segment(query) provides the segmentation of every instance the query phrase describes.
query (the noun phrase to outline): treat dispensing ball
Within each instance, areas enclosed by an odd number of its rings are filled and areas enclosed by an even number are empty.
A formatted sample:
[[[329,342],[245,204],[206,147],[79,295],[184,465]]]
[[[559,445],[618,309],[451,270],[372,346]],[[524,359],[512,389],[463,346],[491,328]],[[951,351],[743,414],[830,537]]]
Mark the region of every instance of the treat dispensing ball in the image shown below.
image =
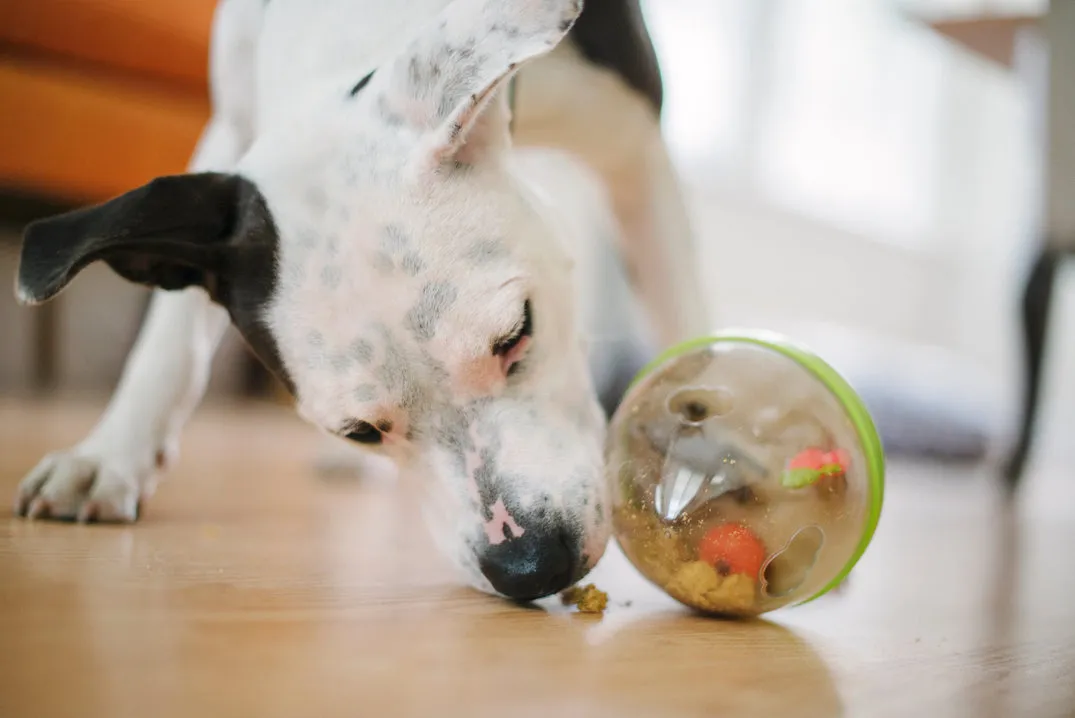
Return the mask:
[[[628,559],[646,577],[678,601],[706,613],[751,616],[814,599],[841,583],[867,548],[879,519],[883,495],[884,461],[882,445],[867,410],[850,386],[820,358],[774,334],[737,333],[705,338],[670,349],[641,372],[627,392],[610,425],[606,464],[613,505],[614,534]]]

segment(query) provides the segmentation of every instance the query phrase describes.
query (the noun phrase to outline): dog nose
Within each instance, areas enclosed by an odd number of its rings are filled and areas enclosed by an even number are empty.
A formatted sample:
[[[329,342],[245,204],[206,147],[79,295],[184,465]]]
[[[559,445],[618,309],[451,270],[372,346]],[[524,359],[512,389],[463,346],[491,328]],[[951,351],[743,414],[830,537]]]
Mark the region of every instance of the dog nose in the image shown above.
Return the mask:
[[[580,567],[580,555],[579,544],[570,533],[560,529],[545,531],[529,528],[520,536],[489,547],[479,561],[480,568],[495,590],[503,595],[516,600],[529,601],[551,595],[569,587],[574,581]]]

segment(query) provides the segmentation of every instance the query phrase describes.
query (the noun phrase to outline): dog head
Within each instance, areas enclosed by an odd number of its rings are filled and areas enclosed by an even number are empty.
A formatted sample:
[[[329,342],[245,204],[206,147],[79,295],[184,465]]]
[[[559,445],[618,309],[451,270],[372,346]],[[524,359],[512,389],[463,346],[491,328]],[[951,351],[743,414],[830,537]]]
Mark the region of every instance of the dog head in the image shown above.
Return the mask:
[[[232,172],[166,176],[103,204],[36,223],[27,228],[18,282],[19,299],[34,304],[56,295],[87,264],[100,259],[129,280],[168,290],[201,287],[228,312],[252,349],[293,393],[300,416],[324,430],[388,455],[408,474],[428,485],[427,515],[439,544],[479,588],[529,600],[559,591],[583,576],[603,554],[609,532],[601,474],[604,421],[590,379],[576,315],[570,257],[551,210],[513,171],[504,87],[519,64],[551,49],[565,34],[581,9],[578,1],[506,3],[460,1],[452,4],[397,56],[344,93],[263,130]]]

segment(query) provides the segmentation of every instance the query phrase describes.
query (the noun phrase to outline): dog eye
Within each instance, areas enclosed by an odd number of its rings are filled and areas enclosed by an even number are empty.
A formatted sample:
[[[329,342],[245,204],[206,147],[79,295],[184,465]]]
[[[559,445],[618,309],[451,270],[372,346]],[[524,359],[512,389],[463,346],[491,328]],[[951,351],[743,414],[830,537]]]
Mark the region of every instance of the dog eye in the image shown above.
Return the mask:
[[[357,421],[349,427],[350,431],[345,434],[345,438],[351,441],[364,444],[379,444],[382,440],[382,433],[376,426],[364,421]]]
[[[533,331],[531,307],[530,301],[526,300],[524,307],[523,316],[516,329],[509,334],[498,339],[493,343],[491,351],[494,356],[505,356],[518,346],[523,339],[532,335]]]

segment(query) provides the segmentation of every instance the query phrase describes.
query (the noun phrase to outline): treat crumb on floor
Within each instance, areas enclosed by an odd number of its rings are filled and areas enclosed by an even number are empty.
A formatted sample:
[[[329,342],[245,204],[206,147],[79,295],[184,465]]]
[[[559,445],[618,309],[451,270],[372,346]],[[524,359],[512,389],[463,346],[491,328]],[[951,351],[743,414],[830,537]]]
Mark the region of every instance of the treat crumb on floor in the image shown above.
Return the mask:
[[[580,587],[576,586],[565,590],[561,595],[561,599],[564,605],[575,605],[580,613],[590,613],[601,614],[606,610],[608,602],[608,595],[593,584],[589,584]]]

